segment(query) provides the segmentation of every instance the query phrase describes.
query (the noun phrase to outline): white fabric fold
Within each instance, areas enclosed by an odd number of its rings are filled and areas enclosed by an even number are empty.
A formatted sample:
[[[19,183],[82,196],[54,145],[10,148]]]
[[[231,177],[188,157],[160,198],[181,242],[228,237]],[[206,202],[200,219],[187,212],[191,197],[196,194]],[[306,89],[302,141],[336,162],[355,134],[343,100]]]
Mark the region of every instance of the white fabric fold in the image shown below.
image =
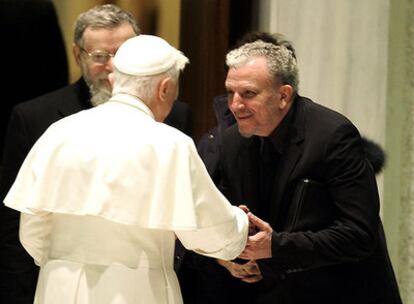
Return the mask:
[[[10,207],[29,214],[36,214],[39,210],[59,213],[100,216],[112,221],[124,224],[138,225],[142,227],[175,230],[190,230],[228,221],[227,214],[218,209],[211,221],[198,218],[196,208],[205,209],[204,205],[211,201],[226,201],[210,182],[205,169],[198,156],[192,140],[180,132],[164,124],[155,122],[141,102],[135,99],[135,104],[121,96],[116,96],[112,101],[93,109],[81,112],[61,120],[52,125],[34,146],[22,166],[15,183],[5,199],[5,204]],[[132,111],[125,104],[136,106],[138,110]],[[227,204],[220,204],[228,208]]]

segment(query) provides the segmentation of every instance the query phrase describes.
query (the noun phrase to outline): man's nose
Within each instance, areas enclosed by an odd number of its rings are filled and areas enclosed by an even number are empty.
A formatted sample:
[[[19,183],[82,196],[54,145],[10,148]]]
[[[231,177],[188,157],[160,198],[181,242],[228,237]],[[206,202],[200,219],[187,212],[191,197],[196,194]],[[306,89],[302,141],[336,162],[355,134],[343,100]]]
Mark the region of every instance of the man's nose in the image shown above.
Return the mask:
[[[113,57],[109,57],[111,58],[105,63],[105,70],[109,72],[109,73],[113,72],[114,68],[113,63]]]
[[[242,99],[240,95],[241,94],[236,93],[235,92],[229,100],[229,107],[232,109],[237,110],[243,107]]]

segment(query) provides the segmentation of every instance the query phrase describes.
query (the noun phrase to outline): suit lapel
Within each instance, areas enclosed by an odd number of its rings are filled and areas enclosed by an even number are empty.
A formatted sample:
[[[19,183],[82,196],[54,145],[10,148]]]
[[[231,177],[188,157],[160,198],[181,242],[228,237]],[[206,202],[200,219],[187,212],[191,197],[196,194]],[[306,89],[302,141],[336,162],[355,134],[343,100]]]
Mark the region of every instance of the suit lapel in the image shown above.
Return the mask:
[[[293,178],[293,174],[302,154],[302,143],[304,139],[304,104],[299,96],[294,102],[292,110],[295,111],[292,123],[287,133],[285,144],[282,154],[279,160],[277,171],[275,177],[274,185],[271,197],[270,216],[270,222],[273,226],[277,226],[277,221],[282,203],[283,195],[285,193],[286,187],[289,182]]]
[[[60,114],[62,118],[76,113],[82,110],[86,109],[91,108],[89,89],[82,77],[81,79],[71,85],[59,101],[58,109],[58,113]]]

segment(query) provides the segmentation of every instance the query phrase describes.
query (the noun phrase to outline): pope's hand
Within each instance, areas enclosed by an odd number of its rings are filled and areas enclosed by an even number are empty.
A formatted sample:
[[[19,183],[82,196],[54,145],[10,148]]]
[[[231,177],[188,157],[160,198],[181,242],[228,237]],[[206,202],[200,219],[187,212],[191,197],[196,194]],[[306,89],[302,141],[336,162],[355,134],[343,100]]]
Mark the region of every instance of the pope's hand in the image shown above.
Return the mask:
[[[260,281],[262,277],[260,270],[256,262],[254,261],[248,261],[248,262],[244,264],[240,264],[232,261],[227,261],[218,259],[217,261],[220,265],[224,267],[229,271],[231,275],[247,283],[252,283]]]
[[[245,205],[239,205],[238,207],[243,210],[246,214],[250,211],[248,207]]]
[[[249,221],[249,226],[248,235],[254,235],[256,233],[256,229],[254,225]],[[238,207],[242,210],[247,214],[250,212],[249,208],[245,205],[239,205]]]
[[[244,269],[248,274],[249,275],[241,280],[247,283],[254,283],[259,281],[263,278],[260,269],[256,262],[257,261],[251,260],[246,263],[242,265]]]

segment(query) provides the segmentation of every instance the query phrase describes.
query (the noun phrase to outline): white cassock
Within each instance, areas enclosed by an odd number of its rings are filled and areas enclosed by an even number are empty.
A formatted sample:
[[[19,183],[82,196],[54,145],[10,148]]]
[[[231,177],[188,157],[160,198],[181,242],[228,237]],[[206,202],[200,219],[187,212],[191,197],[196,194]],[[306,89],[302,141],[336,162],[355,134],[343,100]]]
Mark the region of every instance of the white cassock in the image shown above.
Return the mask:
[[[248,221],[246,215],[239,208],[232,206],[215,187],[198,155],[192,139],[172,127],[155,121],[151,112],[143,102],[126,95],[117,95],[101,106],[72,115],[53,124],[35,144],[23,164],[15,182],[5,199],[6,205],[22,212],[20,231],[20,241],[41,268],[34,303],[50,304],[79,303],[115,304],[154,303],[182,303],[179,286],[173,267],[174,243],[176,234],[186,248],[208,256],[229,260],[238,256],[243,249],[247,240]]]

